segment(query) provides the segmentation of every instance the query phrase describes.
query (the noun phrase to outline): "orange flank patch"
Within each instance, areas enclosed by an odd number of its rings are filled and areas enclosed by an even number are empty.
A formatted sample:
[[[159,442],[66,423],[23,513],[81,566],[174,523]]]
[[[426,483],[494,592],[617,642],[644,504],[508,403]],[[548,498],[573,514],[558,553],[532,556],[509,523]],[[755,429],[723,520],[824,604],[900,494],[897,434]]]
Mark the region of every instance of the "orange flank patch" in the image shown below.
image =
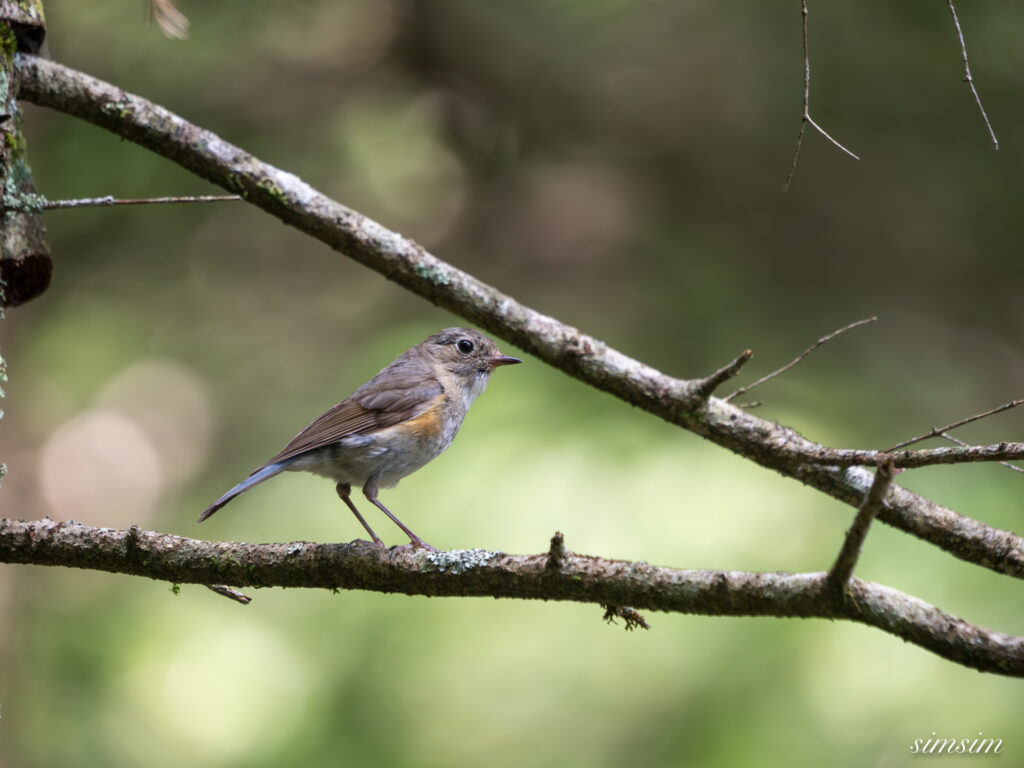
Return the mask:
[[[429,440],[435,438],[443,431],[442,422],[442,409],[443,395],[436,399],[435,404],[430,407],[423,413],[416,417],[396,426],[396,430],[400,430],[411,437],[417,438],[421,440]]]

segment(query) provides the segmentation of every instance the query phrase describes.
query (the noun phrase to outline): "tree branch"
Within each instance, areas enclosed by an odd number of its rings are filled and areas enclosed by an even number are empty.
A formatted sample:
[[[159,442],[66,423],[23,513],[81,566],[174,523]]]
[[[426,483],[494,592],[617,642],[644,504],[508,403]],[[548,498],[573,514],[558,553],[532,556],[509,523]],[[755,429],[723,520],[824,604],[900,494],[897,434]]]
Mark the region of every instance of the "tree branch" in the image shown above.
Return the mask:
[[[474,323],[583,382],[697,434],[759,464],[796,479],[857,508],[872,480],[872,474],[858,465],[877,465],[879,451],[837,451],[813,442],[792,429],[758,417],[714,397],[702,399],[698,382],[671,377],[610,347],[599,340],[532,309],[425,251],[421,246],[321,194],[294,175],[274,167],[163,108],[99,80],[56,63],[28,55],[16,55],[22,98],[84,119],[151,150],[235,194],[422,297]],[[1018,578],[1024,578],[1024,539],[973,520],[894,485],[880,521],[923,539],[960,558]],[[894,463],[903,467],[1024,457],[1024,444],[977,448],[946,448],[894,454]]]
[[[825,573],[754,573],[674,569],[562,552],[558,568],[549,567],[551,554],[515,555],[481,550],[431,551],[409,548],[379,548],[364,542],[254,544],[201,541],[132,528],[128,531],[47,520],[28,522],[0,519],[0,562],[67,566],[147,577],[174,583],[221,584],[239,587],[303,587],[362,590],[432,596],[474,596],[569,601],[680,613],[722,616],[763,616],[844,619],[876,627],[957,663],[982,671],[1024,677],[1024,639],[981,628],[891,588],[854,578],[849,583],[850,600],[836,600],[827,586]]]
[[[839,554],[827,577],[827,582],[831,591],[841,597],[852,575],[871,524],[883,506],[885,497],[894,475],[893,465],[888,462],[879,465],[873,482],[845,538]]]

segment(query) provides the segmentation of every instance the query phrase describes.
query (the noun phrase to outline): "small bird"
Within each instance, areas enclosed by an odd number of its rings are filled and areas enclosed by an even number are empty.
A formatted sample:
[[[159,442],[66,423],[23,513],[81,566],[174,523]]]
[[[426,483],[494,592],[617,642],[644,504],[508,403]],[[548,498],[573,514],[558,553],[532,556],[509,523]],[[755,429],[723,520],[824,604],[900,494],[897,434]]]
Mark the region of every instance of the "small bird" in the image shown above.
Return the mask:
[[[377,499],[378,489],[394,487],[398,481],[429,463],[448,447],[458,431],[471,404],[483,392],[495,367],[523,362],[518,358],[502,355],[493,341],[475,330],[455,327],[442,330],[409,349],[348,397],[308,425],[277,454],[206,509],[196,522],[204,521],[239,494],[285,470],[310,472],[335,480],[337,493],[370,535],[375,545],[385,546],[358,511],[350,497],[352,486],[361,486],[367,499],[381,510],[409,536],[412,546],[432,550]]]

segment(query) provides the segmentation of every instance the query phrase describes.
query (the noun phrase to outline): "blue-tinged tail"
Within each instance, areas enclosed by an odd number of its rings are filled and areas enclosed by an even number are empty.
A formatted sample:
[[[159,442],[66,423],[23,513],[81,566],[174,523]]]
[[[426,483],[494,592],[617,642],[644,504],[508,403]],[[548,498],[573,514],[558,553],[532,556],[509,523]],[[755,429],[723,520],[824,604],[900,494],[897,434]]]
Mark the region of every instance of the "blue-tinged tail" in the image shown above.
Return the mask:
[[[203,522],[235,497],[256,485],[286,469],[295,459],[294,458],[287,460],[270,464],[256,471],[246,479],[224,494],[201,514],[196,523]]]

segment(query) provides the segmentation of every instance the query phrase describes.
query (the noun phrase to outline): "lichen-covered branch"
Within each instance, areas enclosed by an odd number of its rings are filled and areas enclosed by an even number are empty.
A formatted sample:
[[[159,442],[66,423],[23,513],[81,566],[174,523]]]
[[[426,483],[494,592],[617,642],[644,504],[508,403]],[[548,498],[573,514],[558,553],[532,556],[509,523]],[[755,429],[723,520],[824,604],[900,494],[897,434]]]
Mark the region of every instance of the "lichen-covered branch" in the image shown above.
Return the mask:
[[[46,520],[27,522],[0,519],[0,562],[66,566],[148,577],[173,583],[218,584],[239,587],[299,587],[364,590],[433,596],[471,596],[570,601],[670,612],[723,616],[763,616],[844,619],[874,626],[950,660],[983,671],[1024,678],[1024,639],[981,628],[890,588],[853,578],[845,596],[837,598],[827,587],[825,573],[753,573],[674,569],[574,554],[558,541],[559,554],[516,555],[480,550],[448,551],[376,547],[364,542],[255,544],[201,541],[137,529],[119,530]]]
[[[812,442],[794,430],[754,415],[701,391],[700,382],[671,377],[612,348],[597,339],[530,308],[425,251],[422,247],[316,191],[292,174],[276,168],[165,109],[104,82],[51,61],[20,54],[16,57],[23,99],[75,115],[152,150],[250,202],[424,298],[459,315],[584,382],[706,438],[757,463],[794,478],[857,508],[873,478],[862,465],[876,465],[882,455],[879,451],[840,451]],[[992,528],[894,485],[877,519],[931,543],[960,558],[1018,578],[1024,578],[1024,540],[1013,533]],[[891,454],[895,467],[922,466],[929,463],[1024,458],[1024,444],[997,446],[904,451]]]

